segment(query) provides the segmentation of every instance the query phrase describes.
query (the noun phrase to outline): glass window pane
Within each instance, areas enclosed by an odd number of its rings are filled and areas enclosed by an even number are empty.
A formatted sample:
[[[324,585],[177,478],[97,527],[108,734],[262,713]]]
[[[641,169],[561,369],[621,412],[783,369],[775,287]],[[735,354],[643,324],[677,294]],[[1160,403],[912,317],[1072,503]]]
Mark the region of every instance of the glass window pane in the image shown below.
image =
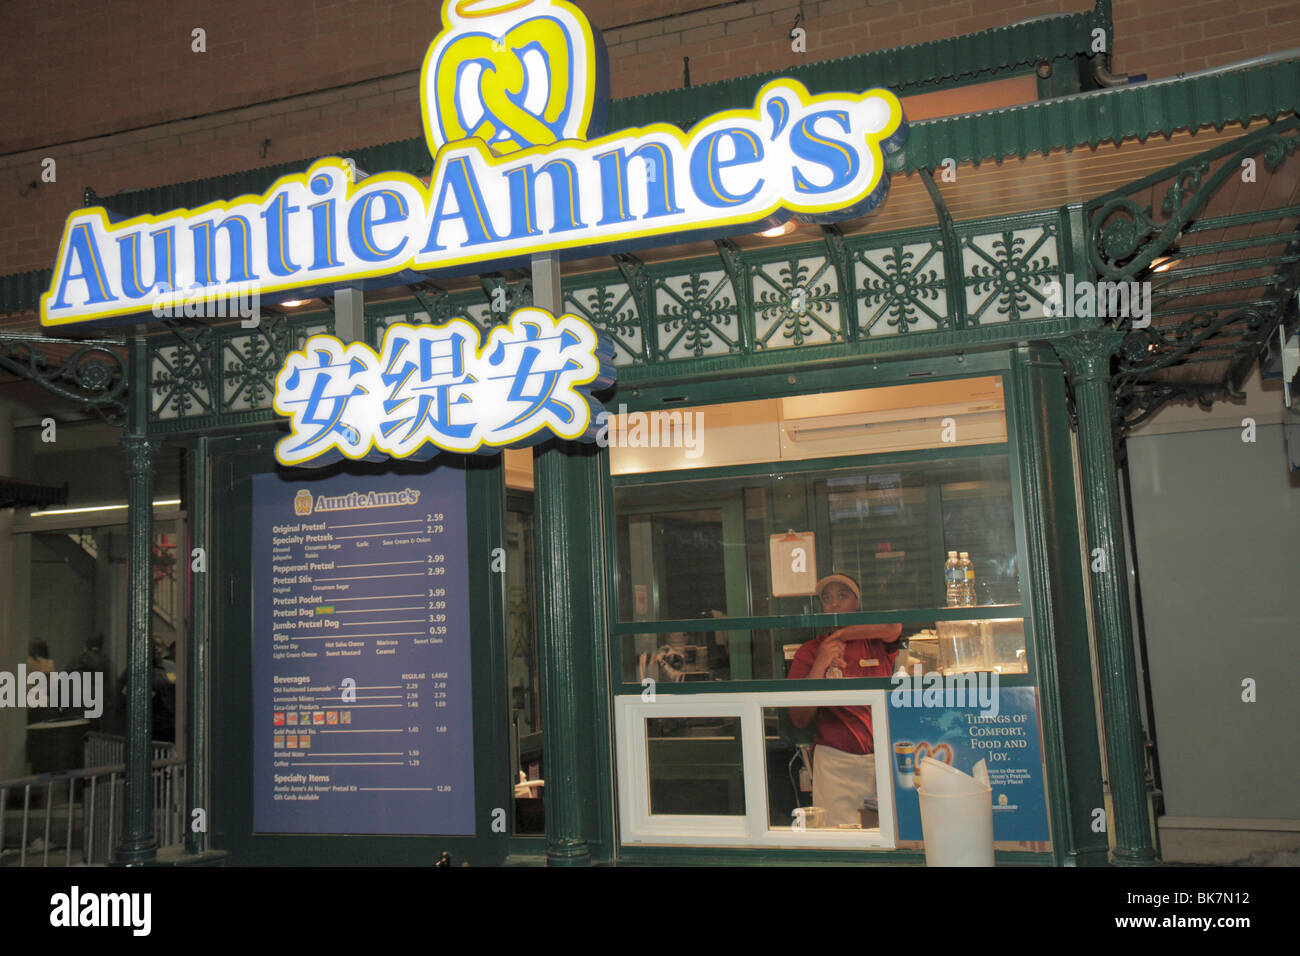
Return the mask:
[[[749,464],[771,461],[797,461],[867,453],[876,454],[930,448],[946,448],[1006,442],[1007,436],[1001,376],[993,375],[717,404],[699,407],[626,412],[611,416],[609,427],[610,472],[615,476]]]
[[[809,670],[821,645],[818,639],[838,630],[844,643],[843,677],[887,677],[900,671],[910,675],[918,665],[922,672],[948,674],[991,670],[1003,674],[1028,673],[1028,661],[1023,617],[987,620],[909,623],[896,626],[897,641],[886,625],[725,631],[721,630],[625,635],[621,637],[622,681],[637,685],[647,677],[659,683],[752,680],[785,680],[795,674],[804,679],[820,679]],[[794,671],[796,657],[804,647],[804,666]]]
[[[850,575],[860,584],[860,611],[945,607],[944,564],[948,550],[968,551],[974,572],[976,603],[983,606],[1019,603],[1019,579],[1008,461],[1004,454],[910,463],[625,485],[615,488],[619,619],[627,622],[819,613],[823,610],[813,594],[790,594],[790,584],[774,585],[774,573],[784,577],[784,567],[773,567],[772,539],[794,532],[806,540],[802,586],[812,591],[817,579],[833,571]]]
[[[515,834],[544,835],[544,804],[541,787],[517,786],[520,773],[528,780],[544,780],[542,744],[540,675],[534,619],[533,516],[530,512],[511,509],[505,512],[507,599],[507,676],[510,714],[511,784],[515,786]]]
[[[740,716],[715,717],[659,717],[645,719],[647,743],[651,814],[677,815],[744,816],[745,806]]]
[[[763,707],[768,797],[768,824],[771,829],[822,830],[826,829],[857,830],[879,828],[872,711],[870,706],[840,706],[832,707]]]

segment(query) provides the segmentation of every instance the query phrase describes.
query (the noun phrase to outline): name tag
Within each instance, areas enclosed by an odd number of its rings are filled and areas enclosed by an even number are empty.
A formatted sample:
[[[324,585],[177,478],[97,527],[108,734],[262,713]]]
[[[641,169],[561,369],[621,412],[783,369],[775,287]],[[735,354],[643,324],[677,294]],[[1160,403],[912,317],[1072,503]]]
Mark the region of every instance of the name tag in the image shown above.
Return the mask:
[[[864,668],[878,666],[879,664],[879,659],[859,659],[859,667]]]

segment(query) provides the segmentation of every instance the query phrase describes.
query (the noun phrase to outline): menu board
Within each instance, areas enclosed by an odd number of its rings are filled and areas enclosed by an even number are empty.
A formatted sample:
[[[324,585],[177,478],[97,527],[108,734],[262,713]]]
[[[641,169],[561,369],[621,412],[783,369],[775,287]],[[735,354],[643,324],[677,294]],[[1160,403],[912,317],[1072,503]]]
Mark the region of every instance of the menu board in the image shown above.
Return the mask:
[[[474,801],[465,478],[462,471],[441,466],[424,475],[339,475],[322,480],[296,481],[273,473],[253,477],[254,551],[254,830],[260,832],[472,835]]]

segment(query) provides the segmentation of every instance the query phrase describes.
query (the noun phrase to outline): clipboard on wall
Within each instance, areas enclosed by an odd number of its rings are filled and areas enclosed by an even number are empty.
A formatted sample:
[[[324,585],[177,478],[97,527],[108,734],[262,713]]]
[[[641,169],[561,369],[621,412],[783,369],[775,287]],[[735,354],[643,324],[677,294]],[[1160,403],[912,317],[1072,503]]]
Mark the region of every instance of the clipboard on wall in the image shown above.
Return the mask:
[[[814,594],[817,580],[816,567],[815,534],[811,532],[796,532],[791,528],[786,534],[769,535],[770,567],[773,597],[806,596]]]

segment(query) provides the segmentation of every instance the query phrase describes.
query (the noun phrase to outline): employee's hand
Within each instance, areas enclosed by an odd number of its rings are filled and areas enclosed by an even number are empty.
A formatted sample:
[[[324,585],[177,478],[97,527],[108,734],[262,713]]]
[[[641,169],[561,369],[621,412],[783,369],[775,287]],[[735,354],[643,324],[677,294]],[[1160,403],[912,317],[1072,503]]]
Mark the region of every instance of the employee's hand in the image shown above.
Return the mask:
[[[845,665],[844,656],[845,645],[842,638],[838,636],[840,632],[836,631],[822,642],[810,673],[810,677],[819,678],[825,677],[826,670],[834,664],[843,669]]]

